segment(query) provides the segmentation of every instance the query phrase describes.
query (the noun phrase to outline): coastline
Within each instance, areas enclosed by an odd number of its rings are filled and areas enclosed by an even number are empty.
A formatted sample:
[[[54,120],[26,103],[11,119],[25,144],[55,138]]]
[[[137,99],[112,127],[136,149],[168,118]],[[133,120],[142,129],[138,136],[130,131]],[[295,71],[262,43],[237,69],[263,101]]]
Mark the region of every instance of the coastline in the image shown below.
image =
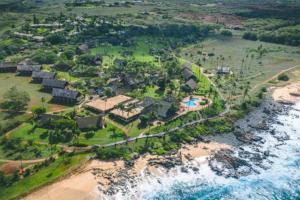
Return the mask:
[[[154,161],[163,161],[167,156],[157,156],[148,154],[142,156],[135,160],[133,167],[127,167],[125,162],[121,160],[115,161],[107,161],[91,160],[79,171],[67,178],[50,185],[30,194],[22,199],[27,200],[50,200],[54,199],[75,200],[83,200],[87,199],[92,200],[97,200],[102,199],[99,190],[101,188],[107,190],[112,186],[110,185],[120,181],[120,178],[124,178],[124,176],[119,176],[120,173],[126,173],[126,178],[131,178],[140,176],[142,172],[147,171],[155,175],[159,175],[158,165],[154,165],[148,164]],[[199,143],[191,145],[185,145],[171,158],[181,157],[183,162],[187,162],[196,158],[203,157],[204,159],[220,149],[230,149],[229,145],[213,142],[208,143]]]
[[[272,97],[275,101],[281,103],[289,105],[289,104],[291,105],[296,103],[297,99],[300,95],[300,81],[296,81],[298,82],[293,82],[283,87],[279,87],[273,88]],[[299,95],[299,96],[297,95],[298,93]]]
[[[209,139],[215,142],[201,142],[194,144],[184,145],[176,152],[171,155],[163,156],[158,156],[146,154],[141,156],[135,160],[133,166],[128,166],[126,162],[120,160],[116,161],[106,161],[92,160],[85,165],[81,171],[65,179],[41,189],[31,194],[24,198],[26,200],[40,200],[63,199],[82,200],[89,199],[94,200],[105,199],[101,195],[105,194],[109,195],[115,193],[115,188],[111,185],[124,185],[124,181],[131,181],[134,186],[134,179],[138,177],[143,173],[147,172],[147,173],[159,176],[161,172],[160,167],[166,169],[165,164],[170,165],[177,166],[177,161],[179,166],[183,163],[187,163],[195,159],[200,159],[207,162],[208,158],[220,150],[225,149],[229,150],[234,146],[228,145],[232,143],[227,141],[225,142],[223,137],[217,137],[215,141],[214,136],[210,136]],[[284,87],[273,88],[271,97],[272,97],[274,101],[285,104],[291,104],[296,102],[297,97],[290,95],[291,92],[294,92],[300,88],[300,82],[296,82]],[[242,123],[238,123],[242,130],[243,119]]]

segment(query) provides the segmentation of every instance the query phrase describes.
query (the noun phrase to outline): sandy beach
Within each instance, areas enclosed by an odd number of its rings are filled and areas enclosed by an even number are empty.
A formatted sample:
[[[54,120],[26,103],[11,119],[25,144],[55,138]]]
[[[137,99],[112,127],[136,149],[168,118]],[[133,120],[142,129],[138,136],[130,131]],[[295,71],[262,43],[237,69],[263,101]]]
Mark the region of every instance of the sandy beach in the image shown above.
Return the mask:
[[[284,87],[279,87],[274,89],[273,92],[272,96],[275,101],[286,104],[295,104],[298,98],[300,98],[295,95],[292,95],[293,93],[300,94],[300,81],[298,81],[290,84]]]
[[[24,200],[54,200],[58,199],[69,200],[96,200],[102,199],[98,187],[108,188],[112,182],[118,182],[118,174],[125,169],[125,163],[122,161],[116,161],[108,162],[96,160],[90,161],[80,170],[69,177],[36,191],[24,198]],[[196,158],[210,155],[214,152],[226,148],[231,148],[227,145],[218,143],[211,142],[209,143],[200,143],[193,145],[184,145],[176,154],[181,156],[183,161],[187,161],[191,158]],[[147,168],[151,172],[155,173],[157,166],[150,166],[148,162],[152,159],[164,159],[164,156],[147,155],[142,156],[135,161],[134,166],[127,170],[128,174],[133,177],[137,177],[141,172]]]

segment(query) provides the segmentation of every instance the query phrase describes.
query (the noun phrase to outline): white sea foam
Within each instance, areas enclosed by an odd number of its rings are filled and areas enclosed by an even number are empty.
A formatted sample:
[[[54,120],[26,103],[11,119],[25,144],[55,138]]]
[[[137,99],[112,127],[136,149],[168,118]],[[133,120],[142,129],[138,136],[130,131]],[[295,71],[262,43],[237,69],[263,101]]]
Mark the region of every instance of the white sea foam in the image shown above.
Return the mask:
[[[177,167],[169,172],[160,169],[161,176],[149,175],[143,171],[138,181],[137,187],[130,187],[130,183],[128,183],[130,190],[125,194],[119,193],[109,199],[123,200],[142,199],[222,199],[253,199],[257,200],[264,199],[300,199],[300,134],[300,102],[292,108],[295,108],[290,110],[288,115],[279,115],[276,119],[284,124],[275,124],[269,125],[271,129],[275,129],[276,134],[287,134],[290,139],[282,143],[275,138],[267,131],[263,131],[254,133],[264,138],[265,143],[260,145],[259,150],[268,151],[274,156],[263,162],[264,165],[270,168],[266,170],[258,167],[254,168],[259,170],[260,174],[254,174],[238,179],[230,178],[226,178],[217,175],[211,170],[205,157],[198,158],[187,164],[199,168],[199,172],[196,173],[191,170],[187,173],[181,172],[181,167]],[[246,151],[255,152],[256,147],[252,145],[242,146]]]

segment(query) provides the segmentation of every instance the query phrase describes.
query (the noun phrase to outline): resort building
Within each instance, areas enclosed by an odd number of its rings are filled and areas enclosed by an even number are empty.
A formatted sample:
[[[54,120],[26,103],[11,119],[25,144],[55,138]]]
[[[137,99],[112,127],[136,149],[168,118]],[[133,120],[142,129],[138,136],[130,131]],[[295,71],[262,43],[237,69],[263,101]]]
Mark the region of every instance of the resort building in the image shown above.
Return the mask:
[[[170,116],[169,117],[168,112],[172,105],[171,103],[165,101],[159,100],[149,97],[145,97],[145,98],[142,105],[144,108],[143,112],[147,113],[148,112],[153,112],[159,117],[163,119],[167,119],[172,116]]]
[[[105,124],[104,122],[103,115],[98,115],[100,116],[92,116],[80,118],[77,118],[76,121],[78,127],[81,131],[96,130],[102,128],[104,128]]]
[[[105,113],[113,109],[119,105],[120,104],[125,103],[131,100],[132,100],[132,98],[127,96],[121,95],[120,95],[106,99],[100,99],[94,100],[86,104],[86,107],[98,112],[103,113]]]
[[[17,65],[13,63],[7,62],[0,62],[0,73],[3,72],[15,72],[17,69]]]
[[[52,79],[43,79],[42,84],[42,85],[45,90],[52,90],[54,88],[64,89],[67,85],[68,83],[67,81]]]
[[[63,103],[77,103],[79,100],[80,93],[76,91],[72,90],[62,89],[57,88],[53,88],[52,93],[53,100],[56,102]]]
[[[122,105],[122,108],[116,108],[109,113],[118,118],[122,121],[126,123],[128,123],[136,119],[137,119],[144,109],[144,108],[141,104],[139,100],[135,99],[133,100],[128,102]]]
[[[194,79],[190,79],[190,80],[186,82],[186,86],[188,87],[193,91],[198,88],[198,84]]]
[[[41,65],[33,65],[25,63],[20,63],[22,64],[18,64],[17,67],[17,71],[19,75],[30,76],[31,76],[33,72],[39,72],[41,69]]]
[[[216,73],[219,75],[228,75],[232,72],[231,71],[229,67],[224,67],[218,66],[216,70]]]
[[[50,72],[41,71],[37,72],[35,70],[32,74],[32,76],[33,82],[40,83],[44,80],[42,79],[54,79],[56,75],[56,73]]]

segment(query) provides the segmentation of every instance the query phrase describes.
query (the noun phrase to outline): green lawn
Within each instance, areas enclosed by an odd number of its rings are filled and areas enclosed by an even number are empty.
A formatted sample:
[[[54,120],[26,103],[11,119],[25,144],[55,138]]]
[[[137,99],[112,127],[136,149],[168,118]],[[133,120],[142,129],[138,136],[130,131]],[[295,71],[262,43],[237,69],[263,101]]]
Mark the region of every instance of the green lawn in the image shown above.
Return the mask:
[[[40,91],[42,85],[38,84],[34,84],[30,83],[31,79],[31,77],[25,77],[17,76],[13,73],[0,73],[0,100],[1,102],[4,93],[10,88],[14,86],[16,86],[17,89],[21,91],[26,91],[30,96],[30,101],[28,107],[29,111],[32,106],[42,105],[41,101],[42,97],[45,98],[46,102],[50,101],[52,97],[50,93],[45,93]],[[48,110],[50,111],[64,108],[64,106],[57,105],[53,104],[48,104]]]
[[[123,140],[123,138],[122,137],[116,138],[112,138],[111,136],[112,132],[111,130],[112,128],[116,128],[116,131],[119,133],[123,132],[122,131],[111,124],[109,123],[108,122],[106,128],[102,129],[99,130],[95,132],[95,135],[91,138],[86,138],[83,133],[80,135],[79,142],[85,144],[89,145],[104,144],[112,143],[118,141]]]
[[[197,63],[201,63],[204,68],[208,70],[213,74],[215,74],[216,67],[219,65],[228,66],[235,73],[235,78],[239,79],[238,85],[245,85],[246,82],[250,81],[250,87],[254,87],[263,83],[267,80],[281,71],[300,64],[299,47],[293,47],[256,41],[252,41],[241,39],[237,33],[233,38],[216,37],[212,37],[194,45],[183,48],[180,55],[186,59]],[[216,83],[221,83],[218,86],[224,95],[229,95],[229,89],[233,79],[227,79],[214,76],[212,79],[216,81]],[[261,44],[264,52],[260,58],[258,48]],[[242,95],[243,90],[238,87],[236,90],[236,95]],[[201,53],[213,53],[214,56],[204,58],[206,57]],[[244,74],[242,77],[240,74],[241,68]],[[254,91],[260,90],[257,86]]]
[[[46,142],[48,141],[47,138],[45,134],[47,130],[42,128],[37,128],[33,129],[33,125],[30,123],[24,123],[18,127],[19,128],[10,133],[10,138],[22,138],[22,140],[34,140],[34,142]]]
[[[52,163],[47,167],[41,169],[40,171],[17,182],[8,188],[0,188],[0,200],[8,200],[17,198],[23,195],[28,194],[32,191],[40,187],[52,182],[56,180],[60,177],[66,175],[80,165],[83,161],[87,160],[89,154],[81,154],[70,157],[62,158],[57,159],[54,163]],[[67,163],[64,159],[69,161]]]

